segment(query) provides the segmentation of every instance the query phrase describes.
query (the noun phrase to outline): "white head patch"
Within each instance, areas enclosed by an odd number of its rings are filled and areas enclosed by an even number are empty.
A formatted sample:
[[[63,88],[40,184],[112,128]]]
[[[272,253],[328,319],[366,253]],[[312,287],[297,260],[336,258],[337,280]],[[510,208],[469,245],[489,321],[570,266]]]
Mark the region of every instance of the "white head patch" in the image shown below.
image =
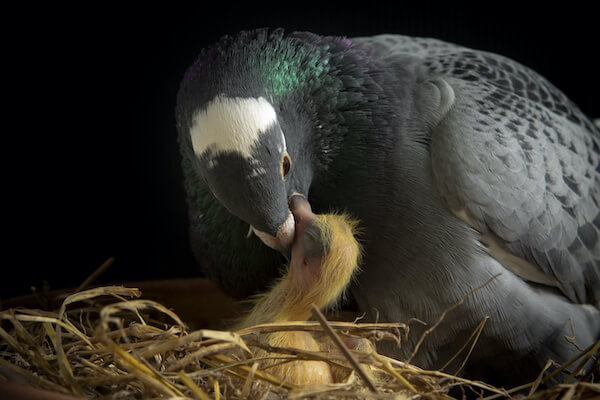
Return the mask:
[[[205,110],[198,112],[193,119],[193,123],[190,133],[192,144],[195,154],[200,155],[211,146],[215,146],[215,152],[232,151],[237,152],[250,159],[253,146],[258,141],[260,133],[265,131],[276,122],[276,114],[271,104],[264,97],[254,98],[242,98],[238,97],[232,98],[219,95],[210,102]]]

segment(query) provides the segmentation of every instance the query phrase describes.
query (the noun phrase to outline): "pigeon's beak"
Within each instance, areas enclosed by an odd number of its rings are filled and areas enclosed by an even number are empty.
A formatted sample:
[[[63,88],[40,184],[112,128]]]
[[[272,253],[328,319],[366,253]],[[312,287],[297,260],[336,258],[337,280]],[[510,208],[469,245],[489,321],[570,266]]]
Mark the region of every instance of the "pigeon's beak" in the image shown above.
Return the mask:
[[[275,237],[271,234],[252,228],[255,234],[267,245],[283,254],[287,261],[290,262],[293,243],[296,236],[298,236],[298,228],[301,232],[306,225],[316,217],[312,212],[311,207],[304,195],[295,192],[289,199],[289,206],[290,212],[287,218],[277,231]]]
[[[278,229],[275,236],[265,232],[253,228],[254,233],[268,246],[282,253],[289,262],[291,255],[291,250],[294,238],[295,226],[294,215],[290,212],[282,225]]]

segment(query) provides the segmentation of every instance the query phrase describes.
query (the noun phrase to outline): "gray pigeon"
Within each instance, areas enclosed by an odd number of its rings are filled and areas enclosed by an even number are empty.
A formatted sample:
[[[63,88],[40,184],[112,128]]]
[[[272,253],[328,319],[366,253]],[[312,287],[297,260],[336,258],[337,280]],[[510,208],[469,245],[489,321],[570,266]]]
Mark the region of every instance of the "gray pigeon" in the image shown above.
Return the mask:
[[[240,298],[266,286],[288,254],[294,234],[294,219],[287,202],[295,192],[307,197],[314,211],[345,210],[360,219],[366,256],[360,274],[351,291],[358,307],[372,321],[407,321],[414,317],[427,325],[412,323],[408,344],[382,346],[381,351],[406,360],[424,331],[438,321],[439,325],[426,336],[411,360],[419,366],[456,372],[470,349],[474,332],[481,327],[479,338],[461,372],[465,376],[507,386],[533,380],[549,360],[563,364],[600,338],[600,131],[563,93],[535,72],[505,57],[432,39],[390,35],[359,38],[323,37],[311,33],[261,29],[228,36],[204,51],[184,75],[177,101],[177,119],[191,222],[192,245],[206,275]]]

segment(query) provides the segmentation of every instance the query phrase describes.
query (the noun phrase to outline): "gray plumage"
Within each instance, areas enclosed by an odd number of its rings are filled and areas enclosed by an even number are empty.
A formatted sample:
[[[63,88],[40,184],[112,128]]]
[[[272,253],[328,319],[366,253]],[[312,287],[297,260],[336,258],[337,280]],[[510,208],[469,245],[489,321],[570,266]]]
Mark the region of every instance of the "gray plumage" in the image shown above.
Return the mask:
[[[317,213],[334,208],[347,210],[359,218],[364,229],[365,258],[363,270],[351,292],[367,318],[383,321],[406,321],[413,317],[432,325],[446,308],[459,304],[425,340],[412,361],[426,368],[439,368],[460,350],[481,321],[486,320],[481,336],[462,373],[508,385],[534,378],[549,358],[563,363],[579,352],[564,336],[573,336],[578,345],[585,348],[600,337],[600,200],[599,149],[600,132],[563,93],[535,72],[505,57],[430,39],[390,35],[340,40],[303,33],[290,35],[321,50],[329,42],[332,56],[327,65],[339,64],[335,73],[343,88],[326,97],[314,82],[301,98],[310,104],[308,118],[297,101],[289,119],[290,98],[271,97],[293,161],[300,159],[283,182],[289,197],[293,191],[305,192]],[[207,90],[206,99],[220,93],[270,98],[271,89],[211,87],[188,81],[183,82],[178,104],[178,120],[185,163],[190,156],[188,138],[192,112],[206,106],[192,100],[194,91]],[[405,359],[426,327],[413,323],[409,342],[400,348],[390,345],[383,350]],[[188,192],[204,187],[196,169],[188,165]],[[305,134],[316,144],[310,158],[293,145],[306,143]],[[462,362],[464,354],[445,367],[452,373]],[[290,121],[301,121],[302,130],[290,129]],[[192,216],[199,203],[191,195]],[[251,217],[233,211],[241,220],[251,221]],[[267,38],[257,40],[286,41],[285,37]],[[471,291],[496,276],[482,289]]]
[[[476,321],[490,315],[487,331],[476,356],[482,362],[504,356],[517,376],[525,368],[514,360],[527,358],[534,348],[542,358],[535,365],[540,369],[545,359],[566,360],[577,351],[562,338],[573,335],[585,346],[598,339],[600,322],[600,243],[598,131],[566,96],[535,72],[507,58],[434,40],[391,35],[352,40],[388,66],[401,65],[398,71],[405,75],[407,67],[414,77],[415,129],[421,134],[424,126],[431,152],[423,161],[429,164],[416,173],[419,184],[428,183],[433,191],[427,199],[443,215],[420,214],[421,223],[436,226],[433,232],[422,231],[434,243],[416,244],[417,252],[426,256],[414,276],[401,283],[386,281],[389,289],[401,296],[400,286],[419,284],[433,275],[444,277],[428,286],[427,297],[448,299],[441,304],[421,299],[408,307],[431,323],[442,308],[491,275],[503,273],[489,288],[467,300],[460,323],[451,318],[431,341],[430,353],[424,352],[417,358],[423,365],[435,365],[440,356],[444,341],[455,341],[455,335],[466,335]],[[509,253],[527,261],[526,266],[516,266],[490,251],[489,237]],[[466,233],[449,214],[457,216],[475,230]],[[381,318],[394,320],[402,315],[391,307]],[[452,237],[441,243],[437,229]],[[471,320],[466,332],[461,332],[465,316]],[[361,290],[370,304],[373,290]],[[508,349],[514,356],[508,357],[499,349]],[[457,349],[451,344],[445,356]],[[372,282],[373,288],[382,289],[380,283]],[[416,294],[413,288],[406,287],[405,291]],[[549,290],[547,286],[556,287],[560,292]],[[576,329],[571,332],[570,317]]]

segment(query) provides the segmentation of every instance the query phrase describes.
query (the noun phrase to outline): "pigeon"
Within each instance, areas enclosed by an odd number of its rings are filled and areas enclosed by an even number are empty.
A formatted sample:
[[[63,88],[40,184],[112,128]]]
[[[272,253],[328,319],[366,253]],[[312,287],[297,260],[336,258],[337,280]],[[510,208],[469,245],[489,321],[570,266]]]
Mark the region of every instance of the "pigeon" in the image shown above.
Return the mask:
[[[349,289],[358,309],[371,321],[413,321],[406,344],[379,344],[378,350],[425,368],[435,368],[504,386],[520,384],[536,378],[553,361],[547,372],[574,357],[600,338],[600,131],[565,94],[536,72],[506,57],[433,39],[390,34],[353,38],[263,28],[226,36],[203,51],[184,74],[177,97],[176,117],[190,220],[191,245],[205,274],[236,298],[263,291],[280,273],[280,267],[290,255],[297,220],[288,205],[292,195],[305,195],[316,214],[339,209],[359,220],[364,255],[360,273]]]

